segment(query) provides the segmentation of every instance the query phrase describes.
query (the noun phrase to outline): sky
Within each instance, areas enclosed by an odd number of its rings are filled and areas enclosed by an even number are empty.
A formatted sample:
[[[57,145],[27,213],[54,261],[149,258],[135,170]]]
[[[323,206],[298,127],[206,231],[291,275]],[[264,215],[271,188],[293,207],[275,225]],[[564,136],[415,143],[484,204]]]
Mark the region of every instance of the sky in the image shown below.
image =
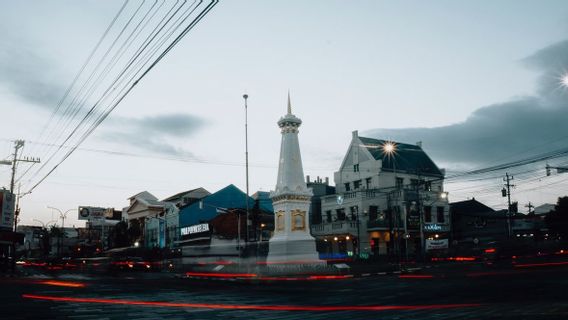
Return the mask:
[[[245,190],[245,112],[242,94],[248,93],[248,126],[251,193],[275,188],[281,134],[275,122],[286,112],[286,99],[289,90],[294,113],[304,121],[299,135],[305,174],[333,178],[348,147],[352,130],[359,130],[359,135],[410,143],[422,141],[424,150],[449,174],[520,159],[562,148],[568,141],[568,94],[558,80],[568,68],[568,3],[564,1],[294,1],[221,1],[126,97],[109,116],[51,175],[21,199],[21,224],[48,223],[58,217],[48,206],[64,211],[82,206],[126,208],[129,197],[146,189],[159,198],[202,186],[213,193],[231,183]],[[15,139],[27,140],[22,156],[49,158],[50,145],[62,134],[50,117],[94,46],[124,2],[120,1],[1,1],[0,22],[0,159],[9,159]],[[513,198],[521,204],[555,202],[557,197],[568,193],[566,175],[544,176],[544,162],[515,172]],[[475,197],[498,209],[506,203],[500,196],[504,172],[446,183],[452,202]],[[42,164],[33,166],[20,180],[22,193],[30,189],[44,174],[33,174]],[[124,8],[123,17],[131,16],[139,6],[147,10],[155,1],[130,2]],[[0,186],[9,186],[9,166],[0,167]],[[65,225],[83,225],[71,211]],[[551,160],[551,165],[564,165],[567,158]],[[19,165],[18,176],[27,171],[29,164]],[[82,109],[93,104],[88,98]],[[167,0],[163,8],[175,2]]]

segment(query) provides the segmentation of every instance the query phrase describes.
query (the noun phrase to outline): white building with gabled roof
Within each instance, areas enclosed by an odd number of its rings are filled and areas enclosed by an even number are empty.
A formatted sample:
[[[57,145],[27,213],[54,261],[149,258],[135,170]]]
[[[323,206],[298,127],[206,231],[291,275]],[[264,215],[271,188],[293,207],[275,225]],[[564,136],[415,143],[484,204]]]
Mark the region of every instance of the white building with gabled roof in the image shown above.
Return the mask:
[[[448,247],[450,224],[447,196],[443,189],[444,171],[438,168],[422,148],[420,144],[415,145],[391,141],[362,137],[354,130],[351,142],[338,171],[334,173],[336,194],[321,197],[322,216],[313,219],[322,223],[312,225],[312,234],[319,239],[320,252],[327,253],[331,258],[356,255],[369,256],[386,256],[414,254],[420,249],[438,240],[439,247]]]

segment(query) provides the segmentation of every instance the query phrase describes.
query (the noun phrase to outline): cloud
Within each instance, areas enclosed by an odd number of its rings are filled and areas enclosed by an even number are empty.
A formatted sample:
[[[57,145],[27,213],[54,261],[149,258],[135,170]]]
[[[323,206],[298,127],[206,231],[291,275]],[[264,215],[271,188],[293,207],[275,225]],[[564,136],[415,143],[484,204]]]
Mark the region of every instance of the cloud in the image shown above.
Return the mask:
[[[55,67],[57,64],[52,61],[44,54],[37,51],[37,47],[26,43],[23,39],[12,39],[6,34],[3,39],[0,39],[0,85],[8,89],[8,91],[25,101],[37,106],[48,108],[53,108],[57,103],[61,97],[64,91],[63,86],[59,82],[61,76]]]
[[[411,143],[423,141],[425,150],[437,161],[444,165],[456,168],[470,167],[520,155],[526,156],[530,154],[565,147],[560,138],[568,138],[568,90],[559,85],[559,79],[563,73],[568,70],[568,41],[563,41],[540,50],[522,61],[528,66],[541,72],[538,82],[538,90],[536,95],[485,106],[475,111],[463,122],[445,126],[430,128],[376,129],[363,132],[366,136],[392,139],[397,141]]]
[[[107,129],[100,137],[107,142],[117,143],[122,145],[126,144],[141,149],[161,154],[189,157],[193,156],[190,152],[176,146],[175,140],[183,138],[187,138],[195,134],[207,122],[203,119],[189,114],[174,113],[176,114],[165,114],[157,116],[150,116],[141,118],[119,117],[112,117],[107,120]]]

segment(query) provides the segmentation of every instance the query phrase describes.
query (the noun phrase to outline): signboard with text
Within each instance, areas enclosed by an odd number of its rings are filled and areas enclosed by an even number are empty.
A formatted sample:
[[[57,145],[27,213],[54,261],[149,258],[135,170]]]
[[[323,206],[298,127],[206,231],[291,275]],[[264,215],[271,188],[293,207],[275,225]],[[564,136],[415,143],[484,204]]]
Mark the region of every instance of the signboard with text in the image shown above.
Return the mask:
[[[420,226],[420,216],[417,204],[414,202],[411,203],[406,206],[407,217],[407,229],[412,230],[419,230]]]
[[[426,250],[432,250],[447,249],[449,245],[449,243],[448,239],[436,239],[434,240],[428,239],[426,240],[425,241],[425,246]]]
[[[4,229],[8,229],[12,230],[14,225],[14,212],[15,196],[7,190],[2,190],[4,191],[0,191],[0,228]]]
[[[181,238],[184,240],[203,237],[206,236],[208,237],[210,233],[209,223],[202,223],[204,224],[199,224],[180,228],[180,232]]]
[[[106,216],[107,208],[94,207],[86,206],[82,206],[78,208],[78,219],[81,220],[93,220],[102,219]]]

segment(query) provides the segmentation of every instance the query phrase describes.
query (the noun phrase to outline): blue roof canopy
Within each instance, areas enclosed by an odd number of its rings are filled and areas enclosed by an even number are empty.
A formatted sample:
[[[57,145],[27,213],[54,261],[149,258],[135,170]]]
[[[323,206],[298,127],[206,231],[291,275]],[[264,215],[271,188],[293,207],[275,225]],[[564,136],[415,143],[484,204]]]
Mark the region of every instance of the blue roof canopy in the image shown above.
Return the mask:
[[[232,184],[204,198],[200,201],[183,208],[180,210],[179,219],[180,227],[184,227],[206,222],[210,221],[219,214],[218,209],[246,209],[246,194],[242,191]],[[269,212],[273,212],[272,203],[271,199],[260,199],[259,204],[260,209]],[[253,209],[255,204],[255,200],[249,196],[248,200],[250,209]]]

